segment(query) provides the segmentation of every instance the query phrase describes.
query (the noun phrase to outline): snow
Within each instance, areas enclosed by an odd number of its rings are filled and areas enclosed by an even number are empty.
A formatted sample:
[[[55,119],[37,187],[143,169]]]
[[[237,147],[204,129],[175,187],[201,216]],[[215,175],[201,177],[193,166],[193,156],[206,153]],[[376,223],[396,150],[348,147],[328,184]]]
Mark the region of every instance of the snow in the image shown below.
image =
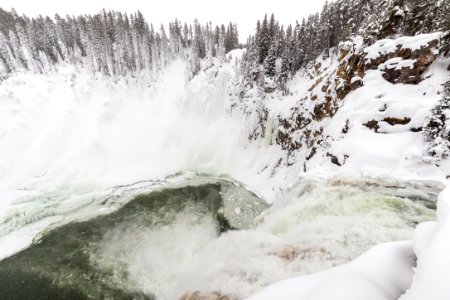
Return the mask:
[[[423,75],[424,80],[417,85],[391,84],[383,79],[381,70],[387,66],[400,69],[413,66],[415,61],[396,58],[390,60],[376,70],[369,70],[363,78],[364,86],[350,93],[333,118],[321,122],[324,131],[323,136],[329,137],[323,149],[317,148],[317,153],[307,164],[307,175],[332,176],[339,174],[358,174],[362,177],[381,177],[425,180],[426,179],[449,183],[448,177],[449,163],[443,161],[441,165],[430,164],[424,156],[427,146],[421,133],[410,131],[422,126],[431,109],[442,96],[442,84],[448,79],[449,73],[447,69],[450,59],[439,57]],[[444,224],[435,231],[433,222],[427,222],[417,227],[413,245],[409,242],[390,243],[378,246],[358,259],[346,265],[320,273],[286,280],[272,286],[249,298],[253,300],[270,299],[396,299],[412,285],[412,289],[405,294],[404,299],[446,299],[445,288],[449,272],[446,267],[450,265],[447,258],[450,247],[447,241],[435,241],[436,232],[447,232],[441,228],[450,228]],[[440,39],[441,32],[413,37],[402,37],[397,39],[377,41],[374,45],[364,50],[370,60],[401,48],[419,49],[435,39]],[[318,76],[311,80],[304,74],[299,74],[288,86],[297,99],[307,94],[312,81],[317,80]],[[342,167],[332,166],[325,162],[327,153],[331,153],[346,163]],[[407,118],[411,121],[405,125],[390,125],[382,120],[389,117],[402,119]],[[363,125],[372,120],[378,121],[379,128],[377,133]],[[318,60],[322,64],[320,72],[325,79],[327,66],[335,69],[330,62]],[[299,104],[291,97],[287,96],[284,100],[289,108]],[[440,216],[448,208],[441,199],[438,212]],[[308,155],[300,150],[296,158],[301,161]],[[320,85],[313,89],[311,93],[321,96]],[[419,259],[416,274],[414,267],[414,253]],[[276,115],[277,106],[270,104],[272,114]],[[360,264],[366,260],[378,262],[378,264]],[[348,124],[348,132],[344,134],[341,130]],[[430,243],[436,245],[434,250],[429,249]],[[288,114],[285,107],[280,115]],[[446,197],[444,192],[439,199]],[[429,291],[435,289],[435,294]]]
[[[322,272],[311,275],[289,279],[275,284],[258,293],[246,300],[270,300],[274,299],[287,300],[303,299],[308,300],[325,300],[329,299],[342,300],[357,300],[361,299],[378,300],[397,299],[410,284],[413,273],[411,265],[413,258],[412,243],[408,241],[394,242],[377,245],[361,256],[348,264]]]
[[[274,199],[280,192],[272,186],[280,184],[281,180],[268,183],[265,174],[254,176],[268,164],[273,163],[273,153],[281,152],[275,147],[269,151],[263,142],[248,143],[249,122],[238,110],[231,115],[228,92],[224,87],[234,80],[235,60],[222,64],[218,73],[218,66],[210,70],[216,77],[202,73],[187,85],[185,73],[186,63],[179,60],[170,64],[155,81],[147,82],[130,78],[116,78],[112,80],[99,74],[93,76],[85,70],[63,65],[56,71],[43,74],[19,73],[2,82],[0,88],[0,257],[7,256],[29,245],[36,234],[90,205],[95,198],[106,194],[111,187],[149,180],[157,181],[182,171],[189,171],[220,176],[224,174],[248,185],[260,195],[269,200]],[[22,239],[10,237],[22,229]],[[243,53],[239,50],[232,53],[236,58]]]
[[[410,241],[388,243],[377,246],[352,262],[327,271],[322,270],[347,262],[377,243],[412,238],[410,225],[396,213],[384,208],[378,195],[347,188],[319,187],[304,196],[303,190],[312,189],[303,181],[310,176],[324,178],[349,174],[354,178],[378,178],[448,182],[449,163],[431,164],[424,157],[426,144],[421,133],[411,131],[422,126],[431,108],[441,97],[441,85],[448,77],[449,58],[439,58],[431,65],[418,85],[393,85],[383,79],[381,69],[368,71],[363,78],[353,77],[352,83],[362,79],[364,85],[346,96],[335,116],[312,124],[310,130],[323,131],[324,140],[316,155],[306,162],[310,149],[303,148],[288,156],[273,142],[279,119],[291,117],[296,108],[310,113],[316,103],[301,100],[312,94],[324,97],[321,84],[314,86],[315,81],[333,74],[339,66],[335,55],[327,59],[318,58],[321,67],[296,74],[287,84],[291,94],[264,94],[253,88],[241,101],[239,91],[239,61],[246,50],[237,49],[229,53],[223,62],[215,59],[203,62],[203,71],[186,83],[186,63],[180,60],[172,62],[155,80],[145,81],[129,78],[107,78],[98,73],[94,76],[80,68],[62,65],[45,75],[19,73],[0,83],[0,259],[27,247],[45,229],[82,216],[87,217],[99,212],[95,202],[114,191],[120,194],[118,186],[131,185],[137,189],[150,183],[165,184],[169,176],[184,171],[222,177],[231,177],[275,206],[256,228],[247,231],[228,233],[218,238],[200,226],[193,230],[193,241],[181,238],[182,222],[169,229],[175,235],[180,235],[180,248],[185,243],[189,249],[203,249],[193,254],[194,265],[180,265],[187,272],[176,280],[181,284],[190,277],[199,288],[221,286],[225,291],[245,297],[275,281],[320,271],[316,274],[288,279],[268,288],[250,299],[396,299],[411,286],[402,299],[442,299],[449,272],[447,231],[450,200],[448,191],[440,196],[437,223],[423,223],[416,228],[413,245]],[[171,267],[161,271],[162,278],[170,281],[178,266],[156,248],[154,259],[143,252],[159,233],[152,232],[141,244],[144,261],[134,261],[130,275],[144,288],[155,289],[142,274],[161,259]],[[373,59],[401,47],[416,50],[441,37],[441,32],[413,37],[381,40],[366,49],[367,57]],[[314,253],[306,259],[285,263],[273,254],[285,245],[306,246]],[[267,111],[268,117],[264,124],[265,140],[252,140],[248,137],[255,129],[260,111]],[[394,68],[412,67],[415,61],[393,58],[384,65]],[[393,126],[382,120],[389,118],[410,118],[409,124]],[[329,152],[345,163],[340,168],[330,163]],[[372,120],[378,121],[379,129],[375,132],[363,125]],[[428,211],[421,211],[419,222],[431,219]],[[400,202],[416,214],[414,203]],[[418,256],[418,265],[414,274],[413,252]],[[198,278],[194,275],[199,269],[206,272]],[[242,214],[241,207],[235,207],[235,215]],[[352,47],[349,42],[340,47]],[[347,134],[342,130],[348,124]],[[201,220],[206,226],[210,220]]]
[[[336,89],[340,84],[335,75],[338,64],[337,53],[332,54],[328,59],[318,58],[308,70],[299,72],[287,84],[290,93],[286,96],[274,93],[261,96],[255,91],[249,98],[258,103],[254,106],[244,103],[254,110],[265,109],[269,112],[266,128],[270,128],[272,143],[277,130],[288,133],[294,140],[297,138],[302,147],[285,157],[274,157],[274,161],[282,158],[282,166],[276,169],[274,179],[283,178],[285,183],[279,186],[282,190],[294,182],[294,178],[306,170],[306,174],[321,176],[333,176],[337,172],[347,174],[358,174],[363,177],[383,177],[433,180],[447,183],[449,162],[443,162],[438,166],[430,161],[424,156],[428,147],[423,135],[420,131],[431,109],[442,96],[442,85],[450,75],[447,67],[450,63],[450,58],[438,57],[423,74],[424,80],[417,84],[392,84],[384,79],[382,69],[389,65],[394,68],[414,67],[414,60],[406,60],[399,58],[393,58],[375,70],[367,70],[362,80],[363,86],[349,93],[343,101],[337,101],[338,111],[333,117],[317,121],[312,120],[315,106],[326,97],[324,86],[329,90]],[[388,40],[378,41],[373,45],[360,51],[382,50],[387,53],[398,48],[389,49],[389,44],[416,49],[427,45],[429,41],[440,38],[441,32],[411,37],[404,37]],[[323,132],[321,145],[314,145],[317,154],[307,159],[312,152],[312,147],[304,147],[310,142],[300,139],[308,132]],[[291,133],[290,128],[285,130],[278,119],[289,119],[295,124],[296,120],[313,121],[304,128]],[[384,120],[391,118],[405,120],[406,124],[391,125]],[[379,129],[375,132],[364,125],[372,121],[378,122]],[[334,155],[343,165],[339,167],[333,164],[328,154]],[[356,52],[361,46],[362,40],[358,38],[352,41]],[[354,76],[350,83],[356,83],[361,78]],[[350,41],[341,45],[351,49]],[[318,100],[311,100],[314,95]],[[346,134],[342,131],[347,127]]]
[[[417,60],[409,59],[404,59],[400,57],[396,57],[386,61],[384,64],[380,64],[378,67],[379,70],[382,70],[386,68],[389,69],[393,69],[400,70],[403,68],[407,68],[412,69],[414,68],[414,64]]]
[[[448,171],[444,166],[438,167],[433,164],[429,164],[424,161],[424,156],[427,146],[421,132],[414,132],[410,130],[422,127],[431,109],[441,97],[442,86],[449,74],[445,67],[450,61],[446,59],[437,59],[429,68],[424,75],[425,80],[416,85],[399,84],[395,85],[384,80],[380,70],[368,70],[363,79],[364,86],[353,91],[346,97],[345,102],[332,119],[324,125],[324,136],[332,137],[328,148],[311,159],[308,163],[308,168],[311,173],[319,174],[328,172],[329,167],[323,163],[326,152],[330,152],[342,161],[344,156],[348,156],[344,165],[338,171],[363,176],[389,176],[394,178],[429,179],[444,182]],[[401,119],[409,118],[410,122],[404,125],[390,125],[382,120],[389,117]],[[364,125],[370,121],[378,121],[378,133]],[[349,128],[346,134],[342,134],[342,129],[347,123]]]
[[[450,275],[450,258],[448,254],[450,251],[450,242],[448,238],[450,231],[450,188],[448,187],[439,195],[438,206],[438,214],[436,222],[430,222],[420,225],[416,230],[414,241],[414,248],[417,259],[417,266],[412,284],[410,288],[399,300],[418,300],[420,299],[439,300],[448,298],[448,279]]]
[[[418,225],[415,230],[413,239],[414,243],[413,245],[414,247],[414,253],[419,256],[421,255],[422,251],[426,249],[430,243],[432,239],[433,234],[436,229],[436,222],[434,221],[427,221],[429,222],[424,222]]]
[[[150,87],[140,87],[139,83],[125,82],[109,83],[107,79],[92,80],[90,76],[71,69],[57,77],[42,75],[26,75],[13,77],[3,82],[0,88],[2,124],[0,169],[2,175],[1,186],[6,189],[35,189],[44,182],[54,187],[75,183],[89,190],[89,186],[106,187],[152,178],[161,178],[179,171],[194,169],[198,171],[213,173],[232,160],[240,162],[250,160],[241,154],[240,137],[240,123],[237,118],[230,117],[224,113],[224,104],[216,100],[218,89],[205,85],[200,79],[192,82],[186,92],[184,72],[186,66],[181,62],[174,62],[164,73],[157,83],[151,83]],[[221,173],[229,173],[225,168]]]
[[[288,279],[270,286],[251,297],[247,300],[261,300],[278,299],[283,300],[306,299],[317,300],[324,299],[348,300],[355,299],[386,300],[390,299],[411,300],[440,300],[448,298],[448,279],[450,275],[450,242],[448,238],[450,231],[450,186],[439,194],[437,222],[432,221],[423,223],[417,226],[414,236],[414,242],[408,241],[393,242],[377,245],[358,258],[347,264],[315,274]],[[417,267],[415,267],[415,257],[417,257]]]
[[[421,34],[414,36],[405,36],[394,39],[384,39],[376,41],[373,45],[365,48],[364,51],[366,53],[366,57],[369,61],[374,60],[383,55],[395,52],[397,48],[402,49],[409,49],[412,51],[419,50],[423,47],[427,46],[429,42],[435,40],[439,40],[445,35],[439,31],[434,33],[426,34]]]
[[[245,54],[246,50],[247,49],[233,49],[235,50],[231,50],[227,55],[226,54],[227,60],[232,61],[237,60],[241,60],[243,55]]]

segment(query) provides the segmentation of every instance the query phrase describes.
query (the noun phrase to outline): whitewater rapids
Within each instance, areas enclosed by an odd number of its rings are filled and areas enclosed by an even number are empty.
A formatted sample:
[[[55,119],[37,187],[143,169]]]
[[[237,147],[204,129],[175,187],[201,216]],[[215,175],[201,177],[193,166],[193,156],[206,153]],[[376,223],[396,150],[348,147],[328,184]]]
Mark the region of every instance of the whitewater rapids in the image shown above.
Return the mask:
[[[121,217],[124,221],[104,222],[102,218],[118,220],[116,216],[122,216],[121,209],[133,204],[134,195],[162,191],[171,197],[172,189],[185,189],[194,186],[204,189],[219,179],[188,174],[181,174],[164,182],[150,182],[120,187],[97,199],[84,210],[59,216],[51,231],[46,230],[36,241],[36,245],[0,263],[9,273],[19,269],[29,273],[38,268],[44,277],[61,284],[59,292],[64,290],[65,278],[71,278],[70,284],[82,295],[86,286],[76,280],[80,263],[91,274],[108,274],[103,285],[113,285],[136,295],[144,295],[158,299],[176,299],[188,291],[201,291],[206,293],[216,291],[241,299],[252,295],[268,285],[283,279],[324,270],[351,261],[374,245],[390,241],[411,239],[415,225],[435,218],[435,199],[439,187],[424,183],[410,183],[336,178],[328,181],[317,179],[304,179],[294,190],[291,196],[266,209],[261,201],[238,184],[226,181],[219,194],[225,203],[229,203],[226,215],[231,225],[247,220],[243,227],[219,232],[213,215],[204,212],[205,206],[189,206],[189,192],[185,197],[186,208],[178,210],[162,210],[161,222],[153,223],[156,217],[142,217],[143,209],[135,210],[136,214]],[[0,228],[2,233],[8,228],[17,227],[9,231],[9,237],[17,237],[17,233],[27,230],[49,218],[45,206],[30,224],[21,224],[20,214],[12,215]],[[51,247],[51,263],[32,258],[36,247]],[[82,233],[105,228],[99,233],[93,232],[95,239],[89,240],[84,233],[80,236],[76,221],[83,222]],[[48,195],[44,199],[38,198],[31,200],[21,207],[25,212],[45,199]],[[76,260],[75,267],[70,261],[77,257],[78,249],[84,249],[83,259]],[[2,238],[0,246],[8,245],[8,239]],[[199,197],[201,203],[209,203],[206,198]],[[3,284],[15,285],[3,280]],[[20,279],[27,282],[24,274]],[[60,262],[64,267],[54,266]],[[258,209],[248,208],[260,205]],[[150,225],[162,222],[160,226]],[[27,290],[19,286],[19,291]]]

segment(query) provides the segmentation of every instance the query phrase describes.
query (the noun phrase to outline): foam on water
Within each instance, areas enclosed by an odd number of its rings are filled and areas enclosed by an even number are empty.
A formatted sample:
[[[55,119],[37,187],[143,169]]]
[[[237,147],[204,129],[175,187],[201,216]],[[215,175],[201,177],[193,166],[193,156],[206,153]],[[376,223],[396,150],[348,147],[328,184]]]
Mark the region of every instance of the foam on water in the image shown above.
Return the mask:
[[[95,263],[115,269],[118,273],[124,268],[129,274],[127,283],[137,290],[155,294],[158,299],[175,299],[187,291],[211,292],[218,290],[223,293],[243,298],[253,294],[262,288],[279,280],[302,274],[307,274],[345,263],[355,258],[374,245],[389,241],[410,239],[416,223],[434,219],[436,211],[428,204],[434,201],[433,196],[423,201],[414,198],[425,190],[425,184],[402,188],[403,197],[388,195],[394,187],[370,186],[361,181],[359,186],[316,180],[305,180],[290,197],[263,213],[255,227],[238,231],[229,231],[218,236],[213,229],[211,218],[207,216],[202,217],[188,212],[181,215],[169,226],[156,230],[138,226],[124,230],[114,231],[103,240],[102,250]],[[438,189],[431,189],[430,194],[436,193]]]

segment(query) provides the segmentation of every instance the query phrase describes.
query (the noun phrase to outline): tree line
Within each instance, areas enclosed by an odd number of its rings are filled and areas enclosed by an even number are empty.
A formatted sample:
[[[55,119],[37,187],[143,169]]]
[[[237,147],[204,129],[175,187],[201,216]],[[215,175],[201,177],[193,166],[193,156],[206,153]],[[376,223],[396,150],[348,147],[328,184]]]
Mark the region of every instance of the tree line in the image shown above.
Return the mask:
[[[284,89],[287,80],[291,76],[321,55],[325,59],[329,57],[331,51],[337,51],[338,44],[358,35],[363,37],[365,43],[369,45],[379,39],[399,34],[404,35],[413,35],[438,31],[450,31],[450,0],[337,0],[332,2],[326,1],[321,12],[313,14],[285,28],[276,20],[274,15],[264,17],[262,21],[258,20],[256,26],[256,33],[247,40],[247,50],[243,60],[243,70],[249,84],[268,85],[274,85]]]
[[[43,72],[59,62],[66,62],[85,66],[94,72],[99,72],[109,75],[119,75],[134,74],[142,72],[154,72],[160,69],[176,57],[184,57],[197,64],[192,65],[192,72],[197,72],[199,68],[199,61],[208,56],[221,58],[230,50],[239,47],[237,24],[214,26],[210,23],[202,26],[196,20],[190,26],[177,20],[170,23],[167,34],[163,25],[156,31],[152,24],[147,23],[141,12],[129,15],[113,11],[106,11],[93,15],[84,15],[76,17],[67,16],[63,18],[57,14],[54,18],[40,16],[32,18],[23,15],[19,16],[15,10],[9,12],[0,8],[0,70],[7,74],[22,70],[30,70],[36,72]]]
[[[103,11],[95,15],[42,17],[30,18],[26,16],[20,16],[13,10],[8,12],[0,8],[0,73],[7,74],[21,70],[30,70],[41,73],[60,61],[86,66],[94,72],[101,72],[108,75],[122,75],[146,72],[156,72],[176,57],[183,57],[189,61],[191,77],[200,70],[200,61],[208,56],[223,59],[230,50],[240,47],[237,24],[214,26],[210,23],[202,25],[195,21],[190,26],[177,20],[169,24],[168,33],[163,26],[156,29],[144,19],[142,13],[128,14],[112,11]],[[345,41],[356,35],[361,35],[367,45],[378,39],[398,34],[412,35],[440,30],[445,31],[450,30],[450,0],[336,0],[331,2],[326,1],[321,12],[316,13],[285,27],[272,15],[257,21],[255,34],[247,38],[246,49],[241,65],[246,84],[277,87],[285,90],[286,81],[299,70],[321,55],[325,59],[329,57],[331,52],[336,52],[340,42]]]

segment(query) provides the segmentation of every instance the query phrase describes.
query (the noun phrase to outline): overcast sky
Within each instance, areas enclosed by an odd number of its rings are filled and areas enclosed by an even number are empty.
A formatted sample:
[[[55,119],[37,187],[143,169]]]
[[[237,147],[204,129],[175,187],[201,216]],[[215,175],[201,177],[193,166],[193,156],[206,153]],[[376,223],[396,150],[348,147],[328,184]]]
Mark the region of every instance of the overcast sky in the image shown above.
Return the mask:
[[[190,24],[196,17],[202,24],[211,21],[215,24],[232,22],[237,23],[241,41],[245,41],[247,36],[254,32],[257,18],[261,19],[266,12],[271,15],[272,11],[280,22],[286,25],[307,16],[311,13],[320,11],[325,0],[225,0],[221,1],[203,0],[149,0],[145,1],[139,0],[0,0],[0,7],[7,10],[14,7],[18,13],[32,16],[41,14],[53,16],[56,12],[63,16],[67,14],[74,15],[88,13],[95,13],[104,8],[132,13],[139,9],[148,21],[158,26],[162,23],[166,24],[176,18]]]

